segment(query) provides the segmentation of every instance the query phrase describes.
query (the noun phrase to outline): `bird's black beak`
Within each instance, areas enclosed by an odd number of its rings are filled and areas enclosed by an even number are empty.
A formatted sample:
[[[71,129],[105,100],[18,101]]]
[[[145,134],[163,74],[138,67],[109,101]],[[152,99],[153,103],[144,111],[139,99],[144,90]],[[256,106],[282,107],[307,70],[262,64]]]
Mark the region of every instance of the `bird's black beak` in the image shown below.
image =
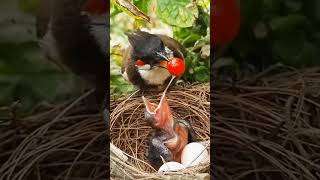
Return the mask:
[[[162,59],[159,63],[159,67],[166,68],[167,68],[167,63],[169,62],[169,58],[167,54],[168,53],[163,52],[163,53],[156,52],[158,53],[156,53],[158,57],[162,58]]]
[[[169,58],[166,52],[161,53],[159,52],[155,53],[158,54],[156,55],[162,58],[166,61],[169,61]]]

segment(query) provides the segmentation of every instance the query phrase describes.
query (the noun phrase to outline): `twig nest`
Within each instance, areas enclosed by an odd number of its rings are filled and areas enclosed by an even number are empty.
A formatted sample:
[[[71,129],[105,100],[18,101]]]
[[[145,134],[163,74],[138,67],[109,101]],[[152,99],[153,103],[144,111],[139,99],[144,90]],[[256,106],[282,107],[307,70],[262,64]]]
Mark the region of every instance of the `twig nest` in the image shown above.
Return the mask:
[[[112,159],[118,167],[114,167],[124,169],[125,173],[129,174],[134,178],[151,177],[159,177],[158,169],[154,169],[150,164],[146,155],[149,149],[149,142],[151,134],[153,130],[145,119],[145,107],[141,96],[143,95],[148,99],[159,102],[163,93],[130,94],[125,96],[111,98],[110,129],[110,140],[117,148],[121,149],[128,158],[128,160],[115,161],[116,158]],[[174,118],[184,120],[190,122],[195,132],[197,140],[205,142],[210,140],[209,132],[210,128],[210,105],[209,101],[210,97],[209,84],[192,84],[194,85],[176,86],[172,87],[166,94],[168,102],[169,102]],[[209,162],[203,166],[190,169],[187,170],[192,172],[193,175],[198,173],[209,172]],[[183,174],[183,169],[180,170],[179,174]],[[114,177],[118,176],[118,174],[114,174]]]
[[[205,146],[200,143],[196,142],[193,142],[186,145],[182,152],[181,159],[181,163],[186,167],[199,165],[201,163],[205,163],[209,158],[209,154],[205,147]]]
[[[165,163],[159,168],[158,173],[170,172],[174,172],[179,171],[185,168],[185,166],[180,163],[172,161],[173,162],[169,162]]]

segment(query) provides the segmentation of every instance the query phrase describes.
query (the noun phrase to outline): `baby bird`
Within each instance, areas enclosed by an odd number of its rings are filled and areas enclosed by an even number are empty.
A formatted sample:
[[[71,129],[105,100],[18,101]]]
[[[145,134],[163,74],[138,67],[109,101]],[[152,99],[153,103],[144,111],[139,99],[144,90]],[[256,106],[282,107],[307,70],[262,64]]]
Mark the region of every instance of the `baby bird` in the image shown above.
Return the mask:
[[[163,95],[160,102],[158,106],[154,103],[150,103],[145,97],[142,96],[145,107],[145,118],[154,130],[152,133],[149,144],[149,148],[147,157],[153,167],[157,170],[163,164],[162,157],[165,162],[174,161],[181,162],[181,155],[182,151],[186,145],[191,142],[195,141],[195,134],[193,129],[190,123],[184,120],[174,119],[165,95]]]

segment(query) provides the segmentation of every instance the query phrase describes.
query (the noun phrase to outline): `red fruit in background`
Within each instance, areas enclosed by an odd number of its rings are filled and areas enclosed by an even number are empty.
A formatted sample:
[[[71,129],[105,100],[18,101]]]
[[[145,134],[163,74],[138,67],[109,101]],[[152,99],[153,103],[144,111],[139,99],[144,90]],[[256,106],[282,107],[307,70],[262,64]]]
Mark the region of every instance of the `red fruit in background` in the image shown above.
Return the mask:
[[[211,23],[210,28],[211,30],[210,35],[212,39],[213,46],[220,46],[225,45],[231,42],[236,36],[239,30],[240,26],[240,11],[236,0],[213,0],[211,6],[211,13],[212,11],[210,18]]]
[[[171,59],[170,60],[167,65],[167,70],[168,68],[169,73],[175,76],[179,76],[183,75],[183,74],[185,71],[185,64],[184,60],[183,60],[179,58],[175,57]]]

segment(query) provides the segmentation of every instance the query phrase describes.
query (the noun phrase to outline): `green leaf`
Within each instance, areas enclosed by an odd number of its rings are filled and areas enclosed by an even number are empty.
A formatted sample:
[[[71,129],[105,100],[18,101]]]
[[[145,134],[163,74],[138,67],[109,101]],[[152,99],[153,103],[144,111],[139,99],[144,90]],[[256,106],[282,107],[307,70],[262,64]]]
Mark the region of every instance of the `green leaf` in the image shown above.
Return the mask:
[[[134,0],[133,2],[135,6],[137,6],[140,10],[146,14],[148,14],[149,10],[149,5],[150,7],[151,0]]]
[[[196,81],[201,82],[208,82],[209,78],[209,72],[210,72],[208,68],[204,66],[198,66],[200,67],[196,67],[194,68]]]
[[[201,38],[201,35],[194,33],[192,28],[174,28],[174,37],[180,41],[184,47],[188,48],[189,47],[193,47],[195,42]]]
[[[166,23],[174,26],[183,27],[191,27],[198,16],[198,9],[196,5],[197,4],[194,4],[192,0],[158,0],[157,2],[158,8],[157,6],[157,11],[158,17],[159,17]]]
[[[136,19],[142,20],[146,20],[146,21],[150,22],[150,17],[145,14],[137,7],[130,1],[124,0],[112,0],[111,3],[115,5],[124,12],[128,14],[130,16]]]
[[[210,10],[210,0],[199,0],[201,1],[197,1],[199,6],[204,10],[207,12],[211,11]]]

